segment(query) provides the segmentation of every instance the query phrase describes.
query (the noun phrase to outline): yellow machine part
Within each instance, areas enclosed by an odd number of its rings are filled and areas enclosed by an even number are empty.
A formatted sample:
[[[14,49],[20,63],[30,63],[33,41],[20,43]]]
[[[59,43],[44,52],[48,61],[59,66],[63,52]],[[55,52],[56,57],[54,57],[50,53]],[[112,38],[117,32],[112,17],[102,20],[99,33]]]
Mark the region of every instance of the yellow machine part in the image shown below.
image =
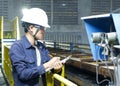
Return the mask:
[[[0,39],[4,38],[3,37],[3,16],[1,16],[0,19]]]
[[[13,32],[12,35],[13,33],[13,38],[18,39],[20,39],[20,33],[19,24],[19,20],[17,16],[16,16],[12,22],[11,20],[11,25],[10,29],[14,31]]]
[[[46,74],[47,78],[46,82],[47,80],[47,86],[55,86],[55,82],[54,84],[55,80],[55,79],[60,82],[60,84],[56,86],[78,86],[78,85],[69,80],[65,78],[65,65],[64,67],[63,65],[61,74],[55,74],[57,73],[53,74],[51,72],[47,72]]]
[[[9,55],[9,50],[10,46],[4,46],[4,54],[3,67],[3,71],[6,78],[9,84],[9,86],[14,86],[14,82],[12,74],[12,67]]]
[[[47,86],[54,86],[55,82],[54,84],[54,74],[49,71],[46,73],[46,82]],[[61,72],[60,76],[64,77],[65,75],[64,67],[65,69],[64,65],[62,68],[62,72]],[[57,86],[64,86],[64,83],[61,82],[60,85]],[[59,79],[59,81],[60,81],[60,80]]]
[[[2,55],[1,56],[2,52],[1,54],[2,50],[2,45],[3,33],[3,20],[4,22],[3,17],[2,15],[0,18],[0,63],[2,59],[1,57]]]
[[[1,50],[2,54],[1,52],[2,56],[2,69],[6,79],[7,79],[9,86],[14,86],[14,82],[12,74],[12,68],[11,61],[9,55],[9,49],[12,43],[11,44],[11,39],[19,39],[20,37],[20,33],[19,35],[20,30],[19,32],[19,26],[18,17],[15,17],[12,21],[8,22],[10,23],[10,28],[9,26],[10,29],[6,31],[6,29],[4,32],[4,28],[3,25],[4,27],[3,23],[4,25],[3,17],[4,16],[0,17],[0,32],[1,46]],[[7,42],[4,42],[4,39],[8,39]]]
[[[10,29],[9,30],[5,30],[6,28],[2,31],[3,33],[3,39],[20,39],[20,33],[19,24],[19,20],[17,16],[13,19],[14,20],[8,21],[7,21],[9,25],[10,23],[10,27],[6,27]],[[5,22],[6,22],[6,21],[5,20]]]
[[[77,86],[77,85],[67,79],[66,79],[58,74],[54,74],[53,77],[67,86]],[[62,85],[61,84],[61,86],[62,86]]]

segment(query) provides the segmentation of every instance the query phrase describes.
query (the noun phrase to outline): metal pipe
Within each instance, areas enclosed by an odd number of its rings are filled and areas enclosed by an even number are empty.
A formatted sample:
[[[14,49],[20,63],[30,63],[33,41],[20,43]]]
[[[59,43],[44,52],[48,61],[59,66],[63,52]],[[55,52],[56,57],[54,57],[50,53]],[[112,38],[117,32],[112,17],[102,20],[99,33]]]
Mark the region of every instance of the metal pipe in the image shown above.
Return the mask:
[[[19,40],[20,38],[20,34],[19,21],[18,16],[16,16],[16,24],[15,22],[16,26],[16,34],[17,32],[16,36],[17,35],[16,39]]]
[[[58,74],[54,74],[53,76],[54,78],[68,86],[79,86],[74,83],[63,77]]]
[[[3,21],[3,16],[1,16],[0,23],[0,27],[1,31],[0,32],[1,32],[1,36],[0,37],[2,41],[3,38],[3,23],[4,19]]]

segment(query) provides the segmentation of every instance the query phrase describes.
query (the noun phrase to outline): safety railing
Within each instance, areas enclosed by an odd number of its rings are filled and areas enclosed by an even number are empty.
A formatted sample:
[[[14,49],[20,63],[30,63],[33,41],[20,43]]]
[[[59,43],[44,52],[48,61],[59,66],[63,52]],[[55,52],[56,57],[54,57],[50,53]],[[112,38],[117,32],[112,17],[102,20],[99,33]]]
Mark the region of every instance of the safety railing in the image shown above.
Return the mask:
[[[56,49],[60,49],[67,50],[71,52],[78,51],[86,50],[89,55],[91,53],[90,48],[90,46],[86,44],[81,44],[73,43],[61,42],[57,42],[49,41],[45,40],[44,44],[48,47],[50,47]]]
[[[74,83],[67,79],[63,77],[58,74],[54,74],[53,77],[65,85],[60,85],[62,86],[66,85],[67,86],[76,86],[78,85]]]
[[[20,33],[19,24],[19,20],[17,16],[16,16],[12,22],[11,23],[11,29],[13,29],[13,35],[14,33],[13,38],[20,39]]]
[[[3,35],[3,39],[20,39],[20,33],[19,24],[19,20],[17,16],[12,20],[10,22],[9,20],[7,21],[5,21],[5,23],[8,22],[6,23],[11,26],[4,28],[3,32],[4,34]],[[8,29],[7,30],[7,28],[8,28]]]
[[[2,55],[2,45],[3,33],[3,22],[4,20],[2,15],[0,18],[0,55],[1,57]],[[2,60],[2,58],[0,57],[0,63]]]
[[[47,86],[55,86],[55,78],[59,83],[60,81],[59,85],[57,83],[57,86],[77,86],[78,85],[69,80],[65,78],[65,67],[63,65],[61,74],[55,74],[57,73],[54,74],[50,72],[45,73],[48,75],[46,75],[47,77]]]
[[[3,37],[3,16],[1,16],[0,19],[0,39],[4,38]]]

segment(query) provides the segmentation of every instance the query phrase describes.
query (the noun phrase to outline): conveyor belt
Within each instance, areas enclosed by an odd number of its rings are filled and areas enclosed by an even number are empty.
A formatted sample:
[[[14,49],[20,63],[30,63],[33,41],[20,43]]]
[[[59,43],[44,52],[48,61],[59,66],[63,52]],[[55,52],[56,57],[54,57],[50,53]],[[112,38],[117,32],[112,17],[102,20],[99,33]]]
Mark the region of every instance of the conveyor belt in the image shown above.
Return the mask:
[[[78,76],[80,75],[79,72],[77,76],[76,73],[77,75],[76,71],[71,71],[75,69],[70,69],[70,70],[67,68],[70,67],[68,68],[73,68],[73,67],[77,68],[77,72],[78,70],[81,74],[80,70],[81,72],[81,69],[86,71],[90,71],[85,74],[86,75],[88,76],[86,77],[90,76],[89,74],[90,72],[96,74],[96,65],[97,65],[95,61],[93,61],[93,59],[91,55],[89,54],[84,53],[80,52],[72,52],[72,53],[68,51],[59,49],[55,50],[50,49],[51,54],[54,56],[60,56],[62,59],[66,57],[71,54],[72,56],[72,58],[65,64],[67,65],[69,65],[64,68],[67,69],[69,70],[67,70],[66,73],[66,77],[68,77],[68,79],[73,80],[71,81],[78,83],[76,84],[80,84],[80,86],[94,86],[93,83],[89,82],[91,81],[91,78],[89,78],[85,79],[85,81],[79,77]],[[108,64],[109,66],[107,70],[107,66],[106,68],[104,61],[102,62],[98,62],[99,64],[99,68],[98,73],[100,77],[99,78],[100,81],[105,78],[109,79],[110,75],[109,76],[108,69],[109,69],[113,77],[114,73],[113,75],[114,71],[113,70],[113,66],[109,61]],[[96,82],[96,76],[94,76],[94,78],[92,82]],[[87,82],[88,81],[89,81],[88,84],[90,85],[81,85],[81,83],[84,84],[82,83],[86,84]],[[81,76],[83,77],[84,75],[82,72]],[[101,84],[100,86],[102,86]],[[103,86],[105,86],[104,84]],[[93,78],[93,75],[92,76]],[[103,78],[100,78],[101,77]]]
[[[96,81],[96,77],[95,73],[82,69],[80,69],[70,65],[67,65],[66,68],[66,78],[67,78],[75,83],[79,86],[104,86],[108,85],[108,82],[107,81],[100,84],[97,84]],[[100,81],[106,78],[102,77],[104,76],[99,75],[99,79]]]
[[[96,71],[96,65],[97,65],[95,61],[93,61],[93,59],[91,55],[89,54],[78,52],[72,52],[72,53],[68,51],[58,49],[58,50],[51,49],[53,50],[51,50],[50,48],[50,51],[53,56],[58,56],[62,58],[60,59],[63,59],[69,55],[72,55],[72,58],[66,63],[69,64],[75,67],[79,68],[83,68],[84,69],[95,73]],[[104,60],[103,62],[99,62],[99,69],[98,73],[100,74],[104,74],[104,76],[109,76],[107,72],[107,67],[105,65]],[[112,64],[110,63],[112,62],[108,62],[109,68],[109,69],[113,75],[113,69],[114,69]]]

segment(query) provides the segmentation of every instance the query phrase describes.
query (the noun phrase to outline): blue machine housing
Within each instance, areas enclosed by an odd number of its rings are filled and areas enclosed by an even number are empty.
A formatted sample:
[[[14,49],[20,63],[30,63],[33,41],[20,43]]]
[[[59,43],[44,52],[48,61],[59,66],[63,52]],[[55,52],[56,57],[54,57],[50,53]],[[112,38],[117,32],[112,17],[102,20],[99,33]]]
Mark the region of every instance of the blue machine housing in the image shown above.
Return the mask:
[[[109,13],[111,14],[106,14],[98,15],[83,17],[81,18],[84,22],[86,30],[88,37],[89,42],[91,50],[94,60],[98,60],[103,59],[102,50],[103,49],[99,47],[101,46],[96,46],[93,42],[92,44],[91,38],[91,34],[97,32],[102,32],[107,33],[112,32],[116,32],[117,34],[118,40],[120,45],[120,14]],[[97,55],[98,53],[98,49],[99,51],[99,56]]]

